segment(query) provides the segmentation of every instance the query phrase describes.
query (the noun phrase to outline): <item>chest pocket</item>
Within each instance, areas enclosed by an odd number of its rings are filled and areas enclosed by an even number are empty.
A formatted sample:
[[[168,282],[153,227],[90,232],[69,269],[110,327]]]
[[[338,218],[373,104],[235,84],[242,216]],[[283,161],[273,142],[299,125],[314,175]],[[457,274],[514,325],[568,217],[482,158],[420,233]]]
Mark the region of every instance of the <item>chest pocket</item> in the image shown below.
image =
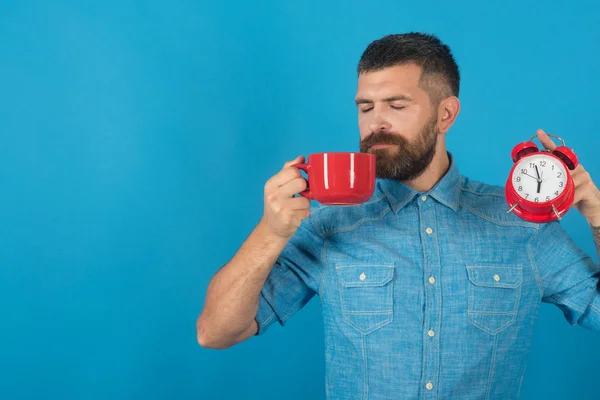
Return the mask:
[[[341,307],[343,320],[355,329],[364,334],[370,333],[392,322],[393,318],[393,289],[394,265],[337,265],[336,269],[340,284]]]
[[[467,265],[468,287],[468,320],[473,325],[492,335],[499,333],[516,321],[521,293],[522,277],[522,266],[485,265]]]

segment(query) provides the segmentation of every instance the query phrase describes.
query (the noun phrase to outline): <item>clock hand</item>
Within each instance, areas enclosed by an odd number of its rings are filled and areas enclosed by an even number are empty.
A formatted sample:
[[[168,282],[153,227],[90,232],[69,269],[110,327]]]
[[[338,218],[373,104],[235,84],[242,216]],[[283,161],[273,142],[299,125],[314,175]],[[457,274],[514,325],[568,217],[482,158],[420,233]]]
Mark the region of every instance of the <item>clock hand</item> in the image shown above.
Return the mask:
[[[537,165],[535,165],[536,173],[538,177],[537,179],[538,183],[537,189],[537,193],[540,193],[541,185],[542,180],[541,180],[539,172]]]
[[[530,177],[536,180],[536,181],[539,180],[535,177],[531,175],[524,173],[522,174]]]

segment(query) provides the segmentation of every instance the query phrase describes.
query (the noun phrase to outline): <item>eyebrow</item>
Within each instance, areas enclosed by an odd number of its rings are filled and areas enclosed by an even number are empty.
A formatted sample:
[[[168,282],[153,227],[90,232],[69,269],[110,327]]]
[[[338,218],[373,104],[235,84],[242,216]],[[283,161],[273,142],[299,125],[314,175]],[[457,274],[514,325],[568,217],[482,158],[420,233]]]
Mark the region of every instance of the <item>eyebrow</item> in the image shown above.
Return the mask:
[[[397,96],[393,96],[385,98],[381,101],[387,102],[400,101],[407,101],[412,102],[413,100],[412,98],[406,95],[395,95]],[[357,104],[355,105],[364,104],[371,104],[374,102],[371,100],[361,98],[357,98],[355,102]]]

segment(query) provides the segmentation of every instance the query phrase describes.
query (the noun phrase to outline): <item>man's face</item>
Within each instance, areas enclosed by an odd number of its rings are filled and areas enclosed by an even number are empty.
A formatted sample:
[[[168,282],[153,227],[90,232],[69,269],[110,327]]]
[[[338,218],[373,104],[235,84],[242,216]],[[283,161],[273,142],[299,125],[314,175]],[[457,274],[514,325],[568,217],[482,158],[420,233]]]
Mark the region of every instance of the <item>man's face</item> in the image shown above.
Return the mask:
[[[364,73],[359,76],[356,99],[360,134],[360,151],[377,155],[376,169],[377,177],[405,181],[417,178],[430,164],[434,156],[437,140],[437,112],[431,104],[428,94],[419,85],[422,68],[414,64],[409,64],[386,68],[380,71]]]

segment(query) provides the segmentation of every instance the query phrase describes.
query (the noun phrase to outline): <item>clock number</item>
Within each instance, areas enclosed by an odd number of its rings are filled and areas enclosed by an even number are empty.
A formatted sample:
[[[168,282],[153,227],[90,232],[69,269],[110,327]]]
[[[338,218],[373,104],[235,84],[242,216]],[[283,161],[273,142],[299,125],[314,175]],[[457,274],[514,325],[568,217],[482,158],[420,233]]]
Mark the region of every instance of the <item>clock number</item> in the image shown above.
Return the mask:
[[[546,165],[546,161],[540,161],[540,165],[543,167],[547,166]]]
[[[516,181],[519,182],[521,181],[521,177],[520,176],[516,178]]]
[[[534,201],[537,202],[539,202],[539,197],[535,197]]]
[[[521,173],[523,174],[527,174],[527,169],[521,169]]]
[[[561,181],[559,184],[559,188],[560,186],[561,188],[564,186],[564,182]]]
[[[560,171],[557,176],[557,178],[559,178],[563,175],[562,174]]]
[[[552,170],[554,170],[554,167],[556,166],[552,165]]]
[[[518,191],[522,191],[522,186],[519,186],[518,189]]]
[[[530,168],[535,168],[535,163],[531,162],[529,164]]]
[[[549,201],[550,200],[550,196],[546,196],[546,201]]]

